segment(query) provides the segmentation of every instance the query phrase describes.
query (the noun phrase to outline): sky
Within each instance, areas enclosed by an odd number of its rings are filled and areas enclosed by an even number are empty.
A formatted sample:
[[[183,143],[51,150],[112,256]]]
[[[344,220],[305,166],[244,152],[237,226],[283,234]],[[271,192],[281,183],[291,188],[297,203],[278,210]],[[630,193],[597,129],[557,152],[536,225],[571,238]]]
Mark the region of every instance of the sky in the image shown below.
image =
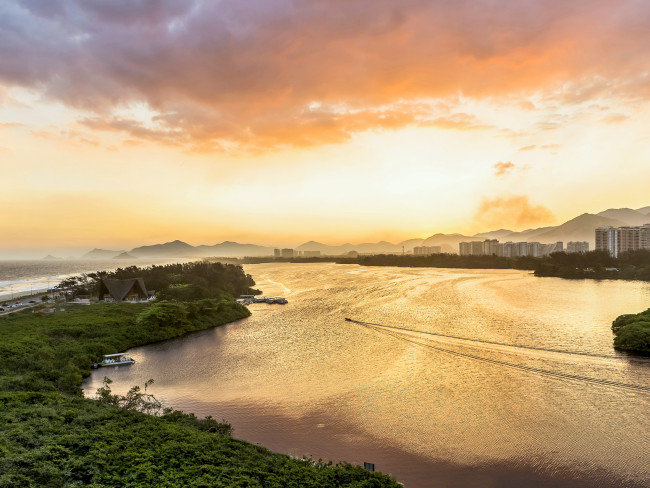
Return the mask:
[[[179,239],[194,244],[212,244],[226,240],[273,245],[295,245],[311,239],[333,244],[426,237],[438,232],[476,233],[497,228],[522,229],[558,224],[585,212],[650,206],[650,3],[644,0],[400,1],[375,0],[9,0],[0,2],[0,254],[22,250],[121,249]]]

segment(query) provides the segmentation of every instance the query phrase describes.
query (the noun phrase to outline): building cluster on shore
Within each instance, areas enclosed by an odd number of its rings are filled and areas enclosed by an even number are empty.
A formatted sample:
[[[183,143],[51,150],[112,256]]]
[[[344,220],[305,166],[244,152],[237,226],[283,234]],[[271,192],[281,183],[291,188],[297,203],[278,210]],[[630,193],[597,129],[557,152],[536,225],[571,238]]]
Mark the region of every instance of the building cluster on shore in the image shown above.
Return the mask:
[[[418,256],[427,256],[435,254],[440,254],[442,251],[440,246],[417,246],[413,248],[413,255]]]
[[[611,256],[616,257],[621,253],[645,249],[650,250],[650,223],[640,226],[629,226],[616,228],[611,226],[605,227],[600,227],[595,230],[595,249],[609,252]]]
[[[459,245],[459,252],[461,256],[477,255],[480,256],[489,256],[493,255],[503,257],[540,257],[547,256],[555,252],[565,252],[564,245],[562,241],[546,244],[538,242],[512,242],[510,241],[502,243],[495,239],[488,239],[481,241],[461,242]],[[589,251],[589,246],[588,242],[583,241],[579,242],[567,242],[566,252],[570,253],[579,252],[585,252]]]
[[[303,257],[307,258],[312,257],[321,257],[321,251],[315,250],[307,250],[303,251],[297,250],[290,248],[285,248],[281,249],[277,248],[274,251],[274,258],[286,258]]]

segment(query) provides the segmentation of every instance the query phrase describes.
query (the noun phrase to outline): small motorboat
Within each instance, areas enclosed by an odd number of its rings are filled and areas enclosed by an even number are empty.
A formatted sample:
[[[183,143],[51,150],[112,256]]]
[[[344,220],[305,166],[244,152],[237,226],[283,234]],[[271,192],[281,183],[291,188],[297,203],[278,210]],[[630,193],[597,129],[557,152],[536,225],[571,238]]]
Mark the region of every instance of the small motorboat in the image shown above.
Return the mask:
[[[126,355],[126,353],[119,353],[115,354],[103,355],[104,359],[99,363],[94,363],[93,366],[98,365],[95,367],[116,366],[131,364],[135,363],[135,360],[129,356]]]

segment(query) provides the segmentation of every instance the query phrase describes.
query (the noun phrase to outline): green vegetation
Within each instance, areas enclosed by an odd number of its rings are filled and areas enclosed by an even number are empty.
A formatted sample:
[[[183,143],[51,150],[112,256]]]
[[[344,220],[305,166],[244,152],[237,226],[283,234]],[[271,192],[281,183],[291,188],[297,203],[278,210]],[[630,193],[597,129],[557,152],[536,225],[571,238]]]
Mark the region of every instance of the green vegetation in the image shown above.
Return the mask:
[[[650,309],[638,314],[629,314],[621,315],[613,321],[612,328],[615,336],[614,343],[614,347],[618,349],[633,352],[650,355]]]
[[[81,393],[82,378],[90,373],[90,365],[104,354],[120,352],[132,347],[176,337],[246,317],[249,310],[233,301],[230,293],[247,292],[254,283],[238,266],[204,263],[155,268],[150,276],[165,299],[150,303],[98,303],[90,306],[66,305],[64,311],[44,315],[23,312],[0,318],[0,487],[71,487],[78,486],[111,487],[125,486],[132,487],[311,487],[334,486],[361,487],[397,487],[396,483],[386,476],[349,465],[334,466],[309,460],[297,460],[230,437],[231,427],[227,424],[163,408],[154,397],[136,387],[125,396],[113,395],[108,382],[98,391],[98,400],[85,399]],[[96,286],[91,275],[68,281],[66,287],[75,293]],[[147,276],[148,269],[127,268],[120,271],[124,277]],[[197,294],[179,298],[175,290],[197,287]]]
[[[192,300],[225,296],[232,296],[256,292],[249,287],[254,286],[254,281],[250,275],[245,274],[240,266],[215,262],[199,261],[189,263],[161,265],[156,265],[144,268],[133,266],[118,269],[111,272],[104,271],[71,277],[63,281],[58,287],[74,295],[88,295],[97,294],[100,279],[108,278],[116,279],[143,278],[148,289],[156,291],[156,295],[159,299]]]
[[[650,250],[640,250],[620,254],[618,258],[611,257],[607,252],[595,251],[584,253],[555,253],[541,258],[527,257],[471,256],[462,256],[455,254],[436,254],[428,256],[398,255],[378,255],[360,256],[356,258],[340,257],[292,258],[247,258],[240,260],[229,260],[233,262],[251,264],[274,261],[300,263],[333,262],[341,264],[354,264],[370,266],[425,267],[479,269],[510,269],[533,270],[536,277],[558,277],[570,279],[617,279],[650,281]]]
[[[617,258],[611,257],[607,252],[599,251],[594,251],[586,253],[575,253],[571,254],[561,253],[555,253],[539,261],[535,268],[535,276],[552,276],[573,279],[582,279],[586,278],[599,279],[617,279],[650,281],[650,250],[641,250],[623,253]]]

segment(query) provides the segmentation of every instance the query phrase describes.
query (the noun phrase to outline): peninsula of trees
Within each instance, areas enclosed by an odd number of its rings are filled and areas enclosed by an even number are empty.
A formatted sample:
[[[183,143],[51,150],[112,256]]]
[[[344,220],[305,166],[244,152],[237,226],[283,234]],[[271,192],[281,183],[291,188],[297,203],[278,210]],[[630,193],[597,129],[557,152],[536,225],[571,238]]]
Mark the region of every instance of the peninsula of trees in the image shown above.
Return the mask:
[[[112,394],[108,383],[98,393],[97,400],[84,398],[81,391],[82,378],[90,374],[91,364],[103,355],[213,327],[246,317],[250,312],[233,300],[233,295],[252,292],[253,280],[237,265],[202,262],[146,268],[131,267],[108,273],[100,273],[68,279],[61,286],[69,296],[93,294],[102,278],[144,278],[148,288],[156,290],[156,298],[153,302],[131,303],[95,303],[88,306],[67,303],[54,313],[42,314],[20,312],[0,319],[0,487],[73,486],[115,487],[185,486],[190,487],[308,487],[337,486],[354,488],[399,487],[390,477],[354,466],[295,459],[231,437],[231,427],[210,418],[200,419],[191,414],[159,408],[147,393],[135,388],[124,397]]]

